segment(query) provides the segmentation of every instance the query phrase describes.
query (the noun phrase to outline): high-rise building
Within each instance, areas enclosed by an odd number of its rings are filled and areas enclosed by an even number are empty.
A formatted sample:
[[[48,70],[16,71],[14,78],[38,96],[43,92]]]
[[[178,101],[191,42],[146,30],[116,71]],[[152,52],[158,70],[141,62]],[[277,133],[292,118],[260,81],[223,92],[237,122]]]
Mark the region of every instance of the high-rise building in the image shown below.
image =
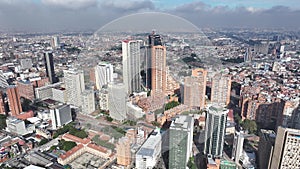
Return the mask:
[[[156,129],[156,130],[152,132],[150,136],[148,138],[140,148],[136,154],[135,160],[136,162],[136,169],[139,169],[152,168],[156,165],[157,161],[161,154],[161,145],[162,137],[159,129]]]
[[[205,139],[204,154],[211,155],[214,157],[221,157],[223,152],[223,147],[225,134],[227,118],[228,110],[220,106],[215,105],[208,107],[208,111],[206,115],[205,132]]]
[[[52,48],[54,49],[60,47],[60,41],[58,36],[54,36],[54,38],[53,36],[50,43]]]
[[[46,74],[49,79],[50,83],[52,83],[52,84],[57,82],[58,81],[56,76],[55,75],[54,67],[53,54],[50,52],[45,52],[44,55],[44,59],[46,71]]]
[[[231,81],[231,77],[228,75],[216,74],[212,79],[211,96],[211,101],[213,104],[224,105],[224,106],[229,104],[230,103],[230,99]]]
[[[95,70],[95,75],[96,87],[99,91],[103,86],[103,85],[107,85],[109,82],[113,82],[113,65],[109,63],[101,62],[94,68]]]
[[[121,137],[123,138],[120,138],[116,146],[117,156],[117,164],[125,166],[127,166],[131,164],[131,144],[130,139],[126,137]]]
[[[187,164],[189,159],[192,155],[193,134],[194,120],[194,118],[190,116],[186,116],[180,115],[175,118],[172,122],[169,131],[169,168],[180,169],[186,169]]]
[[[296,129],[286,128],[284,128],[280,126],[277,130],[277,134],[275,142],[274,150],[272,156],[270,169],[292,169],[300,168],[300,139],[300,130]]]
[[[166,48],[164,44],[162,43],[162,39],[159,35],[152,33],[154,34],[149,35],[148,49],[146,53],[146,67],[147,65],[146,79],[148,86],[151,90],[151,95],[157,97],[161,97],[165,96],[167,78],[166,80]],[[151,82],[150,86],[149,82]]]
[[[69,105],[63,104],[65,105],[58,105],[54,107],[50,108],[50,116],[52,124],[52,129],[56,129],[62,126],[71,122],[72,120],[71,110],[70,105]]]
[[[264,169],[268,169],[270,166],[271,159],[273,150],[274,150],[274,146],[275,142],[276,134],[273,130],[269,130],[261,129],[259,135],[260,133],[260,138],[258,146],[258,164],[259,168]]]
[[[85,89],[84,79],[84,75],[82,70],[64,70],[64,76],[65,86],[67,94],[68,99],[68,103],[72,104],[79,107],[82,105],[81,100],[81,94]]]
[[[82,94],[82,113],[87,114],[89,114],[95,111],[95,100],[94,91],[92,90],[85,90]]]
[[[12,116],[16,116],[19,115],[22,111],[21,103],[20,98],[19,92],[17,87],[14,85],[10,85],[7,89],[8,102],[9,106],[10,113],[8,113]]]
[[[236,132],[234,136],[234,139],[232,153],[232,159],[234,159],[235,163],[237,163],[238,164],[243,151],[244,135],[245,134],[241,131],[242,132]]]
[[[126,95],[125,88],[124,84],[120,83],[116,84],[110,83],[108,85],[108,105],[109,113],[112,118],[116,120],[121,121],[125,120],[127,118],[126,105]]]
[[[19,93],[20,97],[23,97],[32,101],[33,101],[35,97],[34,95],[34,91],[32,83],[29,81],[19,81],[17,82],[17,86]]]
[[[141,71],[140,69],[141,63],[140,58],[141,60],[141,55],[140,44],[143,43],[139,40],[124,40],[122,43],[122,53],[123,73],[123,82],[125,86],[125,90],[126,90],[128,94],[132,94],[133,92],[137,92],[141,91],[141,74],[140,76]]]
[[[185,78],[184,87],[184,104],[190,106],[188,107],[197,108],[203,109],[205,105],[205,99],[206,85],[206,81],[207,71],[203,69],[195,69],[192,71],[192,75],[191,77],[187,77]]]
[[[25,59],[20,59],[20,63],[21,69],[28,69],[32,68],[32,59],[30,58],[23,58]]]

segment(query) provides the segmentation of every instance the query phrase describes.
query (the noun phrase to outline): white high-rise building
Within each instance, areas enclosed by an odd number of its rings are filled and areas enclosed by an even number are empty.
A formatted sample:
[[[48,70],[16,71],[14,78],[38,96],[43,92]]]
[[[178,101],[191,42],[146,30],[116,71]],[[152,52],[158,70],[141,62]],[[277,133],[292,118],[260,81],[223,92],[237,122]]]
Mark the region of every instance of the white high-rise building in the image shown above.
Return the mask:
[[[109,113],[112,118],[116,120],[121,121],[125,120],[127,118],[126,103],[126,96],[124,84],[121,83],[117,84],[109,83],[108,86],[108,105]]]
[[[107,85],[109,82],[113,82],[113,65],[109,63],[101,62],[95,67],[95,75],[96,87],[99,91],[101,89],[103,85]]]
[[[128,94],[132,94],[133,92],[137,92],[141,91],[141,77],[140,72],[141,72],[140,68],[141,64],[140,57],[141,57],[140,44],[143,42],[139,40],[126,40],[122,42],[122,53],[123,73],[123,79],[125,87],[125,91],[126,90]]]
[[[238,164],[243,151],[244,135],[243,131],[239,132],[236,132],[234,136],[233,148],[232,153],[232,159],[234,159],[237,164]]]
[[[50,109],[50,116],[52,124],[52,129],[57,129],[57,128],[69,123],[72,121],[72,118],[70,105],[69,105],[63,104],[65,105],[59,105],[54,107]]]
[[[75,70],[64,70],[64,77],[66,92],[67,90],[68,103],[72,104],[79,107],[82,105],[81,100],[81,94],[85,89],[84,80],[84,76],[83,71]]]
[[[210,155],[214,157],[221,157],[223,154],[223,149],[225,133],[227,120],[228,109],[224,108],[220,106],[212,105],[214,106],[210,106],[206,115],[205,134],[205,142],[204,153]]]
[[[82,113],[87,114],[89,114],[95,111],[95,100],[94,91],[92,90],[85,90],[82,94]]]

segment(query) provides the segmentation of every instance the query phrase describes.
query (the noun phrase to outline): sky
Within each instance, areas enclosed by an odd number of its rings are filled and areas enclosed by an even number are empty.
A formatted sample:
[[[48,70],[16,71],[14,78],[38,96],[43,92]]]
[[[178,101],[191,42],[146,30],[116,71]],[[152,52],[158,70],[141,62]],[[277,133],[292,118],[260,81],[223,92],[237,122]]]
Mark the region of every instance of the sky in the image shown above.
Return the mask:
[[[120,17],[141,12],[163,12],[181,17],[201,28],[243,27],[264,28],[279,28],[300,29],[300,24],[299,20],[300,16],[300,0],[207,0],[203,1],[191,0],[0,0],[0,31],[27,31],[50,32],[67,30],[72,31],[95,30]]]

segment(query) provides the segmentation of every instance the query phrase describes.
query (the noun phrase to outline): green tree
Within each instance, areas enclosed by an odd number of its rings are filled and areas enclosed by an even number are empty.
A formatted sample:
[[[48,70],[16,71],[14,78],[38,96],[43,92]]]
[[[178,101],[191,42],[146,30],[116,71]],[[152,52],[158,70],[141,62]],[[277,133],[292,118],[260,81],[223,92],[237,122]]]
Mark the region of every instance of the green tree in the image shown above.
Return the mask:
[[[67,151],[71,150],[71,149],[77,145],[75,142],[69,141],[61,140],[58,146],[59,146],[60,149]]]
[[[187,167],[190,169],[197,169],[197,167],[195,163],[194,157],[190,157],[189,162],[188,160]]]
[[[114,121],[113,120],[110,116],[106,116],[106,120],[110,122]]]
[[[49,142],[49,140],[47,139],[43,139],[39,142],[39,146],[43,145]]]
[[[168,110],[175,107],[179,105],[180,103],[176,101],[172,101],[168,103],[167,103],[165,107],[165,110]]]
[[[241,124],[241,125],[243,128],[244,129],[249,131],[249,133],[253,133],[252,134],[257,132],[257,125],[255,121],[247,119],[245,119]]]

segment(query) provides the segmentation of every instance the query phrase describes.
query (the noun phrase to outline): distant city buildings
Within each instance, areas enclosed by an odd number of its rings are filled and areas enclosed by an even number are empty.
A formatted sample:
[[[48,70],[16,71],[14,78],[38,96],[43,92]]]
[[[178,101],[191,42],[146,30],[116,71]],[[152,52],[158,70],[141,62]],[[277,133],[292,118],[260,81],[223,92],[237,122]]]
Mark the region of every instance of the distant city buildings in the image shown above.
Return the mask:
[[[172,122],[169,131],[169,168],[172,168],[185,169],[187,165],[189,159],[192,155],[193,134],[194,122],[194,121],[193,117],[189,116],[180,115],[175,118]]]
[[[213,105],[208,108],[208,111],[206,115],[205,132],[205,140],[204,153],[208,155],[212,155],[214,157],[221,157],[223,154],[224,141],[225,137],[225,132],[227,119],[228,109],[224,108],[220,106]]]
[[[141,74],[140,76],[141,71],[140,66],[141,68],[141,49],[140,51],[142,41],[138,40],[125,40],[123,41],[122,42],[122,54],[123,74],[123,82],[125,86],[125,89],[128,94],[132,94],[134,92],[140,92],[141,90]]]

